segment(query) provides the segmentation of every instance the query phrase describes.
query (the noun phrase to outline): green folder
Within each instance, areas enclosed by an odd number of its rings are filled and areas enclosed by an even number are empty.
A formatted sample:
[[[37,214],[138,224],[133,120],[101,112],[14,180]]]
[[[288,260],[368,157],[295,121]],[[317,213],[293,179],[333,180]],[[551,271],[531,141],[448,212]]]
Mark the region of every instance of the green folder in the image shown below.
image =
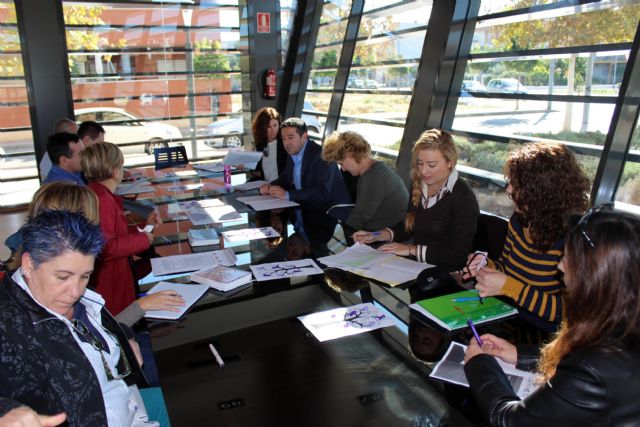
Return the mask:
[[[473,289],[429,299],[422,300],[408,306],[424,315],[446,329],[451,330],[459,329],[468,326],[467,320],[471,319],[475,325],[518,314],[516,308],[496,298],[492,297],[483,298],[482,305],[479,300],[471,301],[452,301],[453,299],[478,297],[478,292]]]

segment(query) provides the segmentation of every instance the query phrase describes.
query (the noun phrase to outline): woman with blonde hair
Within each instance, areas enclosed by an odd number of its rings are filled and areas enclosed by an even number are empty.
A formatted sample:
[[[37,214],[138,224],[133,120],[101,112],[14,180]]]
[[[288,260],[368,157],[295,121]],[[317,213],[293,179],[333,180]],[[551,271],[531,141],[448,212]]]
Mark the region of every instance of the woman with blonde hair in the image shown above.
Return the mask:
[[[287,153],[284,148],[283,142],[280,136],[280,125],[283,121],[282,116],[276,109],[269,107],[265,107],[257,111],[252,122],[252,132],[255,146],[257,151],[261,151],[263,156],[256,168],[256,176],[269,182],[276,180],[285,167],[287,160]]]
[[[588,212],[569,233],[559,267],[564,274],[566,289],[566,315],[556,338],[543,348],[538,368],[542,383],[539,388],[522,401],[515,395],[509,381],[495,359],[497,357],[509,363],[521,363],[521,350],[508,342],[489,334],[481,336],[482,346],[472,339],[465,355],[465,372],[479,409],[492,426],[565,426],[569,425],[610,426],[640,426],[640,407],[637,396],[640,392],[640,272],[640,218],[626,213],[604,211],[599,207]]]
[[[322,158],[325,162],[336,162],[343,170],[358,178],[357,184],[355,205],[342,225],[354,230],[367,230],[371,231],[392,226],[403,220],[409,198],[407,190],[401,178],[385,164],[372,158],[370,145],[359,133],[349,132],[335,132],[323,141]]]
[[[378,249],[404,256],[415,256],[418,261],[437,265],[447,271],[458,270],[466,264],[466,255],[471,251],[479,212],[479,207],[475,195],[469,186],[458,174],[455,168],[458,158],[458,150],[450,133],[439,129],[432,129],[424,132],[413,147],[411,176],[412,185],[408,211],[404,220],[393,227],[373,232],[359,231],[354,234],[354,240],[363,243],[371,243],[376,241],[391,242],[384,245]],[[412,239],[413,243],[400,243]]]

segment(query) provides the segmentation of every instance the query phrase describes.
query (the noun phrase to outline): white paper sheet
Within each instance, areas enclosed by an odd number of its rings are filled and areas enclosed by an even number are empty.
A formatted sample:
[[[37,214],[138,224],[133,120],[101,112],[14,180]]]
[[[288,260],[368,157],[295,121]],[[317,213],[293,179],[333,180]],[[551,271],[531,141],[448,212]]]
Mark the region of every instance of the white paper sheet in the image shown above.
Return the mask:
[[[277,198],[267,195],[261,195],[257,196],[238,197],[237,201],[244,203],[252,207],[255,211],[259,211],[283,208],[290,207],[299,206],[299,204],[295,202]]]
[[[173,291],[182,296],[185,301],[185,305],[177,308],[181,309],[177,312],[165,310],[157,310],[147,311],[144,318],[176,320],[181,317],[208,291],[209,287],[208,285],[188,285],[176,283],[164,282],[160,282],[151,289],[147,294],[152,294],[161,291],[168,290]]]
[[[230,249],[224,249],[215,251],[155,258],[151,258],[152,272],[154,276],[160,276],[169,274],[186,272],[199,270],[213,267],[217,265],[233,266],[236,262],[236,257],[234,252]]]
[[[317,274],[323,274],[323,270],[311,259],[303,259],[301,260],[296,260],[262,264],[256,265],[251,265],[250,267],[256,280],[262,281],[287,278]]]
[[[223,165],[237,165],[241,164],[245,166],[243,168],[252,170],[256,168],[257,164],[262,157],[262,152],[256,151],[243,151],[229,150],[223,161]]]
[[[467,346],[461,344],[456,342],[452,342],[442,360],[437,363],[429,376],[456,384],[469,387],[469,385],[464,370],[464,356]],[[513,365],[506,363],[501,360],[496,358],[499,364],[507,376],[516,394],[523,399],[537,389],[538,385],[535,382],[535,374],[520,370]]]
[[[226,205],[219,199],[208,199],[204,200],[179,202],[179,209],[185,213],[193,225],[204,225],[239,220],[242,218],[238,212],[232,206]]]
[[[222,163],[218,162],[216,163],[198,164],[194,164],[193,166],[194,168],[211,172],[223,172],[224,170],[224,166]]]
[[[280,235],[276,230],[271,227],[263,227],[259,228],[253,228],[238,230],[225,231],[221,233],[225,239],[230,242],[234,242],[252,240],[270,238],[279,237]]]
[[[394,286],[416,279],[419,273],[423,270],[427,268],[433,267],[433,265],[419,262],[397,256],[391,253],[379,251],[366,245],[356,243],[356,244],[335,255],[319,258],[318,261],[328,266],[352,272],[361,276],[374,279],[388,284]]]
[[[267,181],[261,180],[255,180],[257,181],[253,181],[245,182],[245,183],[233,186],[234,190],[239,191],[248,191],[254,189],[260,188],[262,185],[269,184]]]
[[[115,190],[115,194],[118,195],[139,194],[142,193],[154,192],[155,190],[151,185],[150,181],[146,179],[139,179],[139,180],[129,183],[120,184]]]
[[[366,303],[349,307],[339,308],[298,317],[309,331],[321,342],[329,340],[362,333],[384,327],[394,326],[395,322],[380,310],[370,303]]]

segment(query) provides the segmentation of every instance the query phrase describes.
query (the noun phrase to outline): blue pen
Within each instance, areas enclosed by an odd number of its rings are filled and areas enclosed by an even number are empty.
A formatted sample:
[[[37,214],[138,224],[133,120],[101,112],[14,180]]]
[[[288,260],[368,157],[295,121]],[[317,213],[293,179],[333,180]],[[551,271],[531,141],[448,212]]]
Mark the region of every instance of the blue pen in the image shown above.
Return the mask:
[[[370,233],[374,236],[378,236],[381,235],[381,232],[380,232],[376,231],[378,232],[374,232]]]
[[[148,295],[148,293],[139,293],[138,296],[139,298],[144,297]]]
[[[450,301],[455,302],[461,302],[478,301],[482,302],[482,298],[480,297],[462,297],[458,298],[455,298],[450,300]]]
[[[475,338],[480,346],[482,346],[483,342],[480,337],[471,319],[468,319],[467,322],[471,329]]]

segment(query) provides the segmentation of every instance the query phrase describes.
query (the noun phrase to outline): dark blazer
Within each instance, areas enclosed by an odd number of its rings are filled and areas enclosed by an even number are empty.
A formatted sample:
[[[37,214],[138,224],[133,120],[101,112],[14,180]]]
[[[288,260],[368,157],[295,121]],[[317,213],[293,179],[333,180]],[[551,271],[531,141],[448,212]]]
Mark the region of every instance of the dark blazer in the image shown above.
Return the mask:
[[[486,355],[479,355],[471,359],[465,366],[465,372],[480,410],[492,426],[544,427],[589,426],[640,426],[640,405],[637,398],[640,393],[640,346],[637,344],[620,349],[612,347],[588,347],[572,352],[558,363],[554,377],[521,402],[515,394],[507,378],[493,357]]]
[[[39,413],[48,415],[66,411],[68,426],[108,426],[100,385],[91,365],[64,322],[53,316],[36,303],[28,294],[7,276],[0,288],[0,347],[2,354],[0,361],[0,417],[16,407],[26,405]],[[149,387],[139,367],[125,335],[115,319],[103,308],[102,313],[102,325],[116,336],[131,366],[132,374],[125,379],[129,385],[137,383],[139,387]]]
[[[301,190],[295,189],[293,174],[294,162],[288,155],[286,167],[279,178],[270,184],[280,186],[289,192],[290,199],[300,204],[302,209],[305,231],[309,239],[324,242],[328,242],[332,236],[338,219],[326,214],[328,209],[338,204],[352,204],[351,198],[336,164],[329,164],[321,159],[322,148],[313,141],[308,140],[305,147],[301,171]]]

